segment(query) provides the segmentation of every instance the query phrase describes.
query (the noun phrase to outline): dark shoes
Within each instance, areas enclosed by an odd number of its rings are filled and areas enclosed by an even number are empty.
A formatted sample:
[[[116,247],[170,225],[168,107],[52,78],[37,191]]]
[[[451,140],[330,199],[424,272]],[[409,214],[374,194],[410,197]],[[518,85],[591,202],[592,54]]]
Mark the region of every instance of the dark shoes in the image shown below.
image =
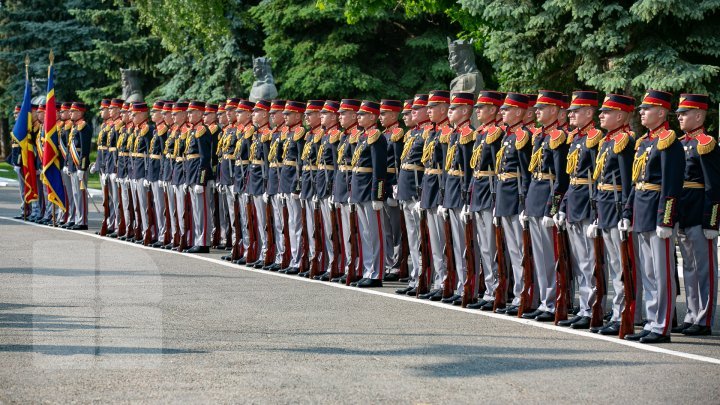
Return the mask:
[[[455,294],[452,295],[448,297],[440,299],[442,303],[451,304],[455,301],[462,297],[459,296],[461,295]]]
[[[75,225],[73,226],[67,229],[74,230],[88,230],[88,226],[86,225]]]
[[[391,282],[398,281],[399,279],[399,275],[396,273],[386,273],[383,278],[383,281]]]
[[[683,333],[685,329],[689,328],[690,327],[694,325],[691,323],[684,322],[682,324],[672,328],[671,331],[673,333]]]
[[[483,300],[479,300],[478,302],[470,304],[467,305],[467,308],[472,309],[481,309],[484,305],[488,303],[488,301]]]
[[[535,311],[524,313],[522,314],[522,318],[527,319],[535,319],[539,316],[545,312],[545,311],[539,309],[533,310]]]
[[[406,295],[409,291],[413,290],[413,287],[408,286],[408,287],[395,290],[395,293],[401,295]]]
[[[417,297],[420,299],[430,299],[435,296],[437,295],[440,297],[436,300],[440,300],[442,296],[442,290],[440,289],[434,289],[429,292],[425,294],[422,294]]]
[[[209,253],[210,251],[210,247],[208,246],[194,246],[186,251],[186,253]]]
[[[687,336],[704,336],[711,335],[712,333],[711,328],[706,326],[694,325],[691,326],[683,330],[682,333]]]
[[[570,327],[573,329],[589,329],[590,325],[590,317],[584,316],[580,318],[580,320],[571,324]]]
[[[535,320],[539,322],[553,322],[555,318],[555,314],[552,312],[546,311],[536,317]]]
[[[616,321],[614,321],[609,323],[603,328],[598,331],[599,334],[609,336],[617,336],[619,333],[620,326],[620,322]]]
[[[670,343],[671,339],[669,335],[665,336],[665,335],[658,334],[654,332],[650,332],[650,333],[643,337],[639,339],[639,343],[649,344],[666,343]]]
[[[565,320],[559,321],[557,325],[559,326],[566,327],[570,326],[574,323],[580,321],[582,318],[582,316],[574,316],[573,318]]]
[[[377,279],[370,279],[366,278],[361,280],[357,283],[357,288],[364,288],[381,287],[383,286],[382,281],[383,280]]]
[[[642,338],[648,336],[651,332],[647,330],[643,330],[638,333],[627,335],[624,336],[625,340],[634,341],[638,341]]]

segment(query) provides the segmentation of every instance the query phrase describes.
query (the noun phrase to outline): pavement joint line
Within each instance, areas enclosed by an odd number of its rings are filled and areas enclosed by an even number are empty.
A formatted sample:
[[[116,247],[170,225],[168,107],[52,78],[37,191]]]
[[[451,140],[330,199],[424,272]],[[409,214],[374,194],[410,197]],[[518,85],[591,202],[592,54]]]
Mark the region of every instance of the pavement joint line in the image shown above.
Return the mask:
[[[337,283],[319,281],[293,275],[289,275],[257,269],[241,265],[234,264],[228,261],[187,253],[155,248],[105,237],[88,232],[79,232],[32,223],[8,217],[0,216],[0,219],[27,225],[92,237],[103,241],[116,243],[126,246],[145,249],[155,252],[181,255],[235,269],[239,269],[268,276],[280,277],[297,281],[305,282],[328,287],[344,289],[359,293],[381,296],[388,298],[455,311],[518,323],[547,330],[613,343],[645,351],[673,356],[713,364],[720,365],[720,359],[668,349],[658,346],[648,345],[637,342],[622,340],[615,337],[596,334],[586,331],[560,327],[552,324],[541,323],[536,321],[488,312],[469,309],[427,300],[420,300],[415,298],[368,289],[362,289]]]

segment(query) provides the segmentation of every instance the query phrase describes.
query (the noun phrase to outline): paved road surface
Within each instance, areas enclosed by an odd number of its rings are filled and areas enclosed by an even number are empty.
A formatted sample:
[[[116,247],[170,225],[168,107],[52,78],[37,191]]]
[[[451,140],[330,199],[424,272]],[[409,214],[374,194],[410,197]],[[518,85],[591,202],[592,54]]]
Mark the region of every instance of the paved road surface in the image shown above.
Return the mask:
[[[616,338],[599,339],[594,335],[493,315],[393,297],[394,284],[370,292],[248,269],[219,262],[220,253],[197,256],[155,250],[101,238],[89,233],[63,231],[8,220],[15,212],[16,189],[0,188],[0,381],[0,402],[113,402],[406,403],[603,402],[623,401],[705,403],[717,402],[720,395],[720,335],[694,339],[673,335],[673,343],[651,347],[619,343]]]

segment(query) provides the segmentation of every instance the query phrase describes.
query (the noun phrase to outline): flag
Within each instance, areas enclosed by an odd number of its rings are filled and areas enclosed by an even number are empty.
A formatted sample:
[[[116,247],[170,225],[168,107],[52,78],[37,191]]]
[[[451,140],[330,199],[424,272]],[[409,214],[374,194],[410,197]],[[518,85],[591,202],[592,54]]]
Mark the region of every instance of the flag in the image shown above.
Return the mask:
[[[48,82],[44,123],[45,140],[44,145],[44,150],[42,156],[42,165],[44,176],[43,180],[48,189],[48,200],[59,207],[62,211],[66,211],[65,204],[65,191],[63,187],[60,156],[58,152],[59,139],[58,135],[56,103],[54,92],[54,68],[51,60],[48,76]]]
[[[22,172],[23,176],[25,193],[24,198],[25,203],[30,203],[38,200],[38,189],[35,162],[34,144],[32,141],[32,126],[33,126],[31,114],[31,93],[27,70],[29,60],[26,59],[26,77],[24,94],[20,112],[12,130],[12,134],[15,139],[21,146]]]

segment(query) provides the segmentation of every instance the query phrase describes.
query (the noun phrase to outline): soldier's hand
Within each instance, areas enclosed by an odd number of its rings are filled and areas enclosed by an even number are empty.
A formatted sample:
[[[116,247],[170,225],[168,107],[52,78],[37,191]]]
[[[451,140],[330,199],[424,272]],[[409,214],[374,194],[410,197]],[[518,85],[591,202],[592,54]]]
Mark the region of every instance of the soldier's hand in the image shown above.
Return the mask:
[[[187,184],[183,184],[182,187],[183,192],[186,192],[184,193],[188,192],[188,186]]]
[[[661,239],[667,239],[671,237],[673,232],[673,227],[657,226],[656,229],[656,235]]]
[[[84,178],[85,174],[85,171],[83,170],[78,170],[77,173],[78,177],[83,178]]]
[[[562,228],[564,226],[566,218],[566,214],[560,211],[553,216],[553,220],[555,224],[558,228]]]
[[[97,171],[97,162],[94,162],[90,167],[90,172],[91,174],[95,174]]]
[[[398,206],[398,202],[397,199],[393,198],[388,198],[387,201],[386,200],[388,206],[392,207],[396,207]]]
[[[718,230],[712,229],[703,229],[704,237],[705,235],[706,239],[711,240],[717,238],[719,234]]]
[[[466,205],[462,208],[460,216],[462,218],[461,219],[464,223],[468,223],[470,221],[472,217],[472,213],[469,211],[469,207]]]
[[[439,205],[437,210],[437,214],[443,218],[447,218],[447,209],[441,205]]]
[[[291,193],[292,198],[298,200],[300,199],[300,194],[298,193]]]
[[[235,187],[234,185],[230,185],[230,191],[233,195],[235,192]]]
[[[524,230],[527,226],[527,222],[528,218],[525,214],[524,210],[519,214],[519,219],[522,227]]]
[[[143,179],[143,185],[145,188],[149,188],[151,184],[150,183],[147,179]]]
[[[333,195],[330,195],[329,200],[329,202],[331,206],[335,206],[335,200]]]
[[[372,205],[373,210],[378,211],[379,211],[383,208],[383,204],[384,205],[382,201],[377,201],[373,200],[371,205]]]
[[[268,193],[266,191],[262,196],[263,201],[267,204],[268,203],[270,198],[269,197]]]
[[[632,229],[630,220],[624,218],[619,221],[618,226],[618,230],[622,232],[630,232]]]
[[[64,167],[63,167],[62,171],[67,175],[69,175],[69,170],[67,166],[66,166]]]
[[[543,227],[550,228],[554,226],[555,224],[552,217],[547,216],[543,216],[541,223]]]
[[[597,220],[595,221],[589,225],[586,231],[586,237],[590,239],[594,239],[596,237],[598,228],[597,221]]]
[[[115,182],[117,177],[116,173],[112,173],[109,175],[110,179],[111,182]]]
[[[204,193],[205,189],[205,188],[203,185],[197,184],[195,185],[194,186],[194,191],[196,194],[200,194]]]

